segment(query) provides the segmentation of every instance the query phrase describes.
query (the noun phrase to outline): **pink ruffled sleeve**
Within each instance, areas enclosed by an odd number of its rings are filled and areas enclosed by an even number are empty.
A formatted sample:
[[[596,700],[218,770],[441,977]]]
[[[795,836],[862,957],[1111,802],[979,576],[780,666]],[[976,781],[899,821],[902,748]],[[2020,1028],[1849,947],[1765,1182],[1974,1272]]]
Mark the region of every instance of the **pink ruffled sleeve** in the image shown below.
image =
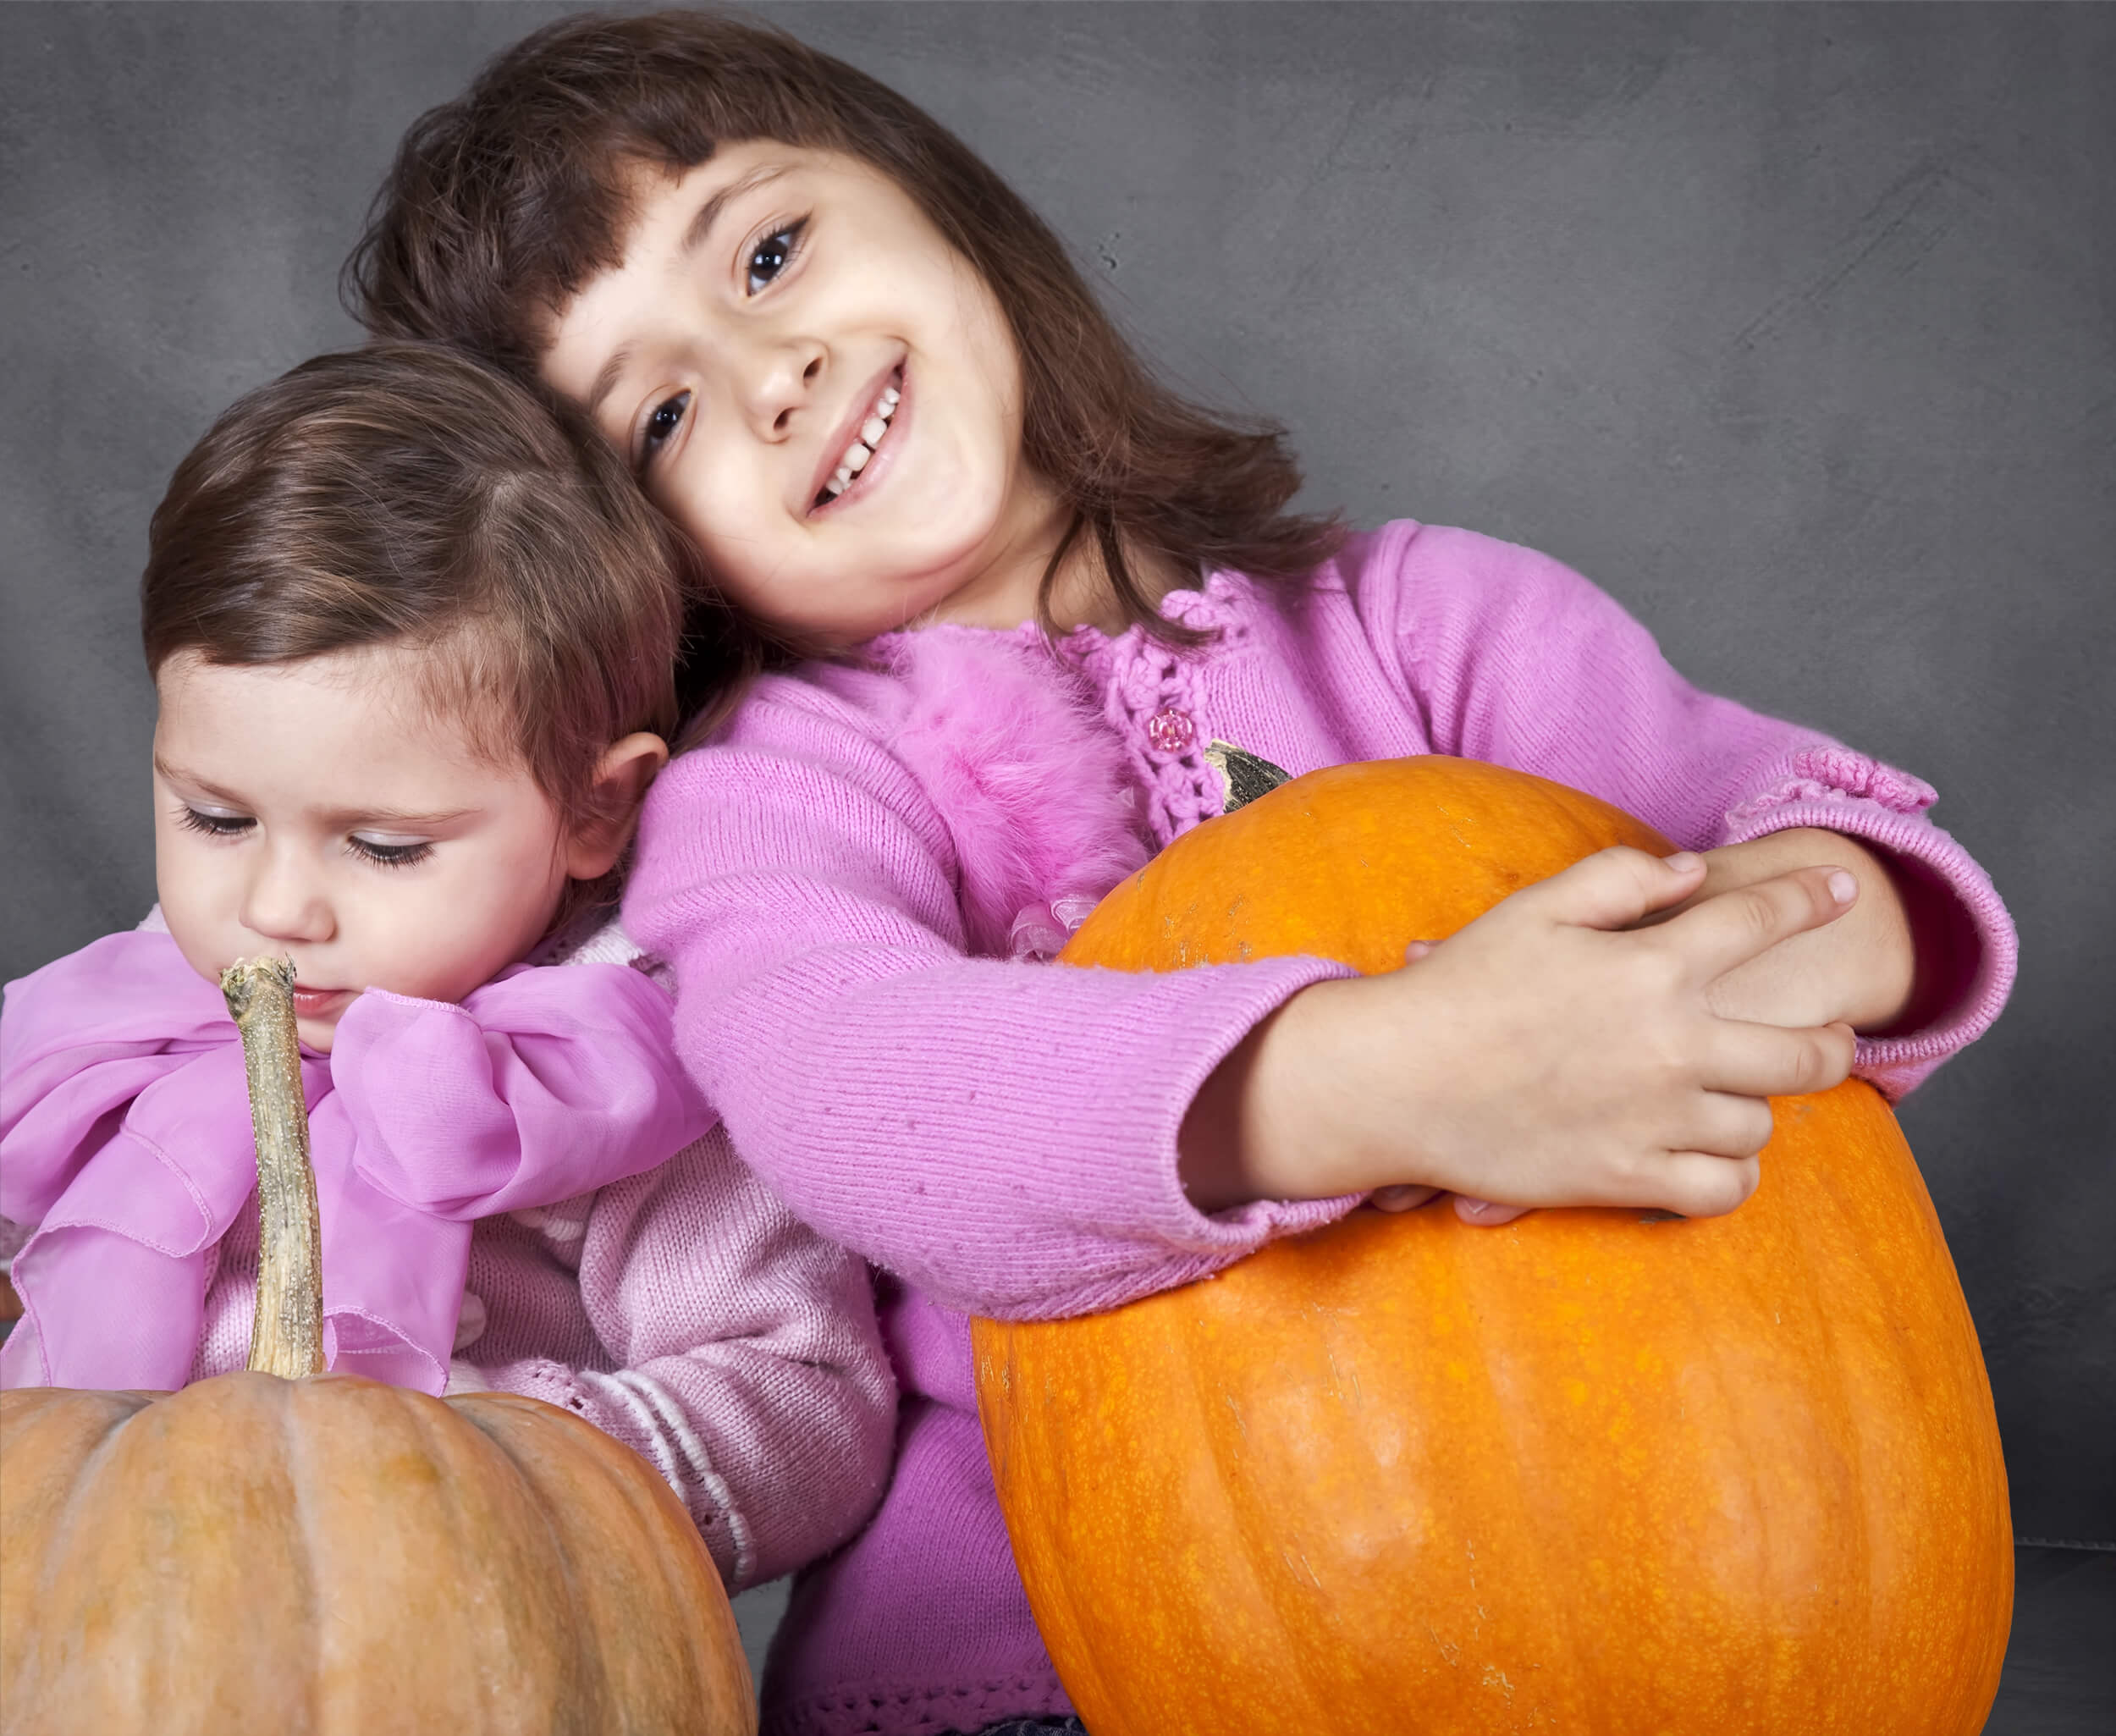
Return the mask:
[[[1987,874],[1956,840],[1926,817],[1935,792],[1925,782],[1820,734],[1696,690],[1665,661],[1650,636],[1615,602],[1579,575],[1550,557],[1464,531],[1402,524],[1359,540],[1346,557],[1369,631],[1383,638],[1428,718],[1435,750],[1507,764],[1584,789],[1641,816],[1685,848],[1713,848],[1797,827],[1821,827],[1854,837],[1892,858],[1914,921],[1921,974],[1937,984],[1937,1013],[1921,1029],[1860,1041],[1856,1072],[1896,1098],[1988,1028],[2009,995],[2018,958],[2014,928]]]

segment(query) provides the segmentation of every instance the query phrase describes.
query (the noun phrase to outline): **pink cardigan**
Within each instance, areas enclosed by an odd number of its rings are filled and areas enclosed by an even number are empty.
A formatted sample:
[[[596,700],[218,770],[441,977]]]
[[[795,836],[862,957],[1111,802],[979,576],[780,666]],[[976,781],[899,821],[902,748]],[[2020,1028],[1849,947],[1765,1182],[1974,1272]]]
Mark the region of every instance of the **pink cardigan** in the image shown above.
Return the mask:
[[[490,1388],[526,1393],[572,1410],[642,1454],[682,1497],[730,1587],[778,1576],[840,1544],[872,1509],[886,1479],[895,1397],[862,1264],[800,1224],[747,1167],[670,1055],[668,995],[629,962],[637,952],[613,924],[555,966],[517,967],[455,1006],[371,992],[345,1014],[330,1057],[304,1055],[324,1242],[330,1364],[434,1391]],[[28,1311],[0,1353],[8,1383],[168,1387],[245,1365],[254,1307],[258,1232],[249,1115],[239,1044],[217,989],[190,971],[164,931],[113,935],[10,986],[0,1025],[0,1212],[37,1231],[13,1262]]]
[[[1484,758],[1583,787],[1642,816],[1685,847],[1712,847],[1793,826],[1832,827],[1890,851],[1951,895],[1920,952],[1952,976],[1948,1006],[1930,1028],[1860,1046],[1860,1072],[1897,1095],[1986,1028],[2007,996],[2015,960],[2012,926],[1982,871],[1925,816],[1928,786],[1820,736],[1691,689],[1617,605],[1556,561],[1468,532],[1400,522],[1355,539],[1303,589],[1265,587],[1226,572],[1164,601],[1164,614],[1217,636],[1197,653],[1083,629],[1050,654],[1035,632],[937,628],[876,640],[862,668],[815,664],[763,682],[715,741],[673,763],[652,791],[625,908],[626,927],[676,973],[678,1047],[745,1153],[803,1217],[884,1270],[884,1327],[905,1395],[895,1479],[867,1530],[798,1585],[765,1682],[767,1731],[929,1733],[1067,1710],[1015,1574],[975,1419],[966,1312],[1039,1318],[1102,1308],[1218,1270],[1275,1236],[1335,1219],[1358,1202],[1262,1203],[1209,1217],[1190,1207],[1176,1176],[1176,1134],[1197,1086],[1260,1017],[1340,966],[1302,957],[1138,977],[1034,962],[1143,854],[1221,810],[1225,790],[1204,750],[1225,741],[1298,774],[1335,763],[1430,752]]]

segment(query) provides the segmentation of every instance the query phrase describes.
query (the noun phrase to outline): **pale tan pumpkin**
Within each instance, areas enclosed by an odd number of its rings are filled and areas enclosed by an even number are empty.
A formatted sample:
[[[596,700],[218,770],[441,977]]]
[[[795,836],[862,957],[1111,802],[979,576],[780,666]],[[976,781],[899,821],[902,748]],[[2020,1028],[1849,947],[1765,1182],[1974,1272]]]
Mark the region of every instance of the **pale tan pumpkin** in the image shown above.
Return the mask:
[[[575,1736],[751,1736],[757,1726],[749,1675],[719,1577],[681,1502],[647,1463],[576,1416],[533,1399],[488,1393],[443,1400],[350,1375],[257,1373],[262,1361],[318,1368],[319,1298],[300,1297],[299,1273],[287,1296],[258,1316],[290,1324],[284,1344],[253,1347],[252,1367],[166,1394],[31,1389],[0,1393],[0,1705],[8,1736],[292,1736],[575,1733]],[[312,1235],[313,1203],[267,1198],[262,1289],[286,1280],[273,1224]],[[263,1191],[273,1196],[265,1106],[254,1069]],[[289,1006],[280,1061],[293,1052]]]
[[[1817,1097],[1780,1100],[1758,1193],[1729,1217],[1691,1222],[1638,1211],[1541,1211],[1499,1230],[1466,1226],[1443,1207],[1395,1217],[1363,1210],[1329,1231],[1276,1244],[1213,1280],[1080,1321],[975,1327],[979,1403],[1000,1496],[1033,1613],[1065,1684],[1095,1736],[1549,1732],[1597,1736],[1972,1736],[1992,1704],[2010,1619],[2012,1562],[2003,1462],[1977,1342],[1927,1195],[1892,1115],[1870,1087],[1852,1082]],[[1669,848],[1638,823],[1576,791],[1475,763],[1426,758],[1318,773],[1197,829],[1106,900],[1066,952],[1067,962],[1150,969],[1301,950],[1386,969],[1413,938],[1441,938],[1507,892],[1612,841]]]

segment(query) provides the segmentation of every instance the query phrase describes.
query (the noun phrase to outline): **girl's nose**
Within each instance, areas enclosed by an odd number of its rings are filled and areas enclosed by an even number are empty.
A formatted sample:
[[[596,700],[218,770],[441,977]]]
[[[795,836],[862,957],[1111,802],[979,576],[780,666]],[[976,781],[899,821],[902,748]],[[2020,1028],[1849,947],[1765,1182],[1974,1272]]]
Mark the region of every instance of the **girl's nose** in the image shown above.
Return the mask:
[[[245,887],[239,919],[249,931],[274,941],[317,944],[333,938],[335,919],[319,875],[295,849],[268,847],[259,853],[256,867]]]
[[[826,351],[821,342],[810,339],[777,339],[759,344],[751,356],[741,384],[745,411],[759,438],[773,440],[782,438],[791,432],[796,412],[812,402],[826,372]]]

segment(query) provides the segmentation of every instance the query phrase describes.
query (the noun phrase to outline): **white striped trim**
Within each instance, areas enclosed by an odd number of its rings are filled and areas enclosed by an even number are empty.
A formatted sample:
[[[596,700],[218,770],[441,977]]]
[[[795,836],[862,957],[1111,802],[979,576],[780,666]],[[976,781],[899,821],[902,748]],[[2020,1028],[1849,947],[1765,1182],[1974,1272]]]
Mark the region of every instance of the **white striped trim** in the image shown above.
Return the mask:
[[[695,1490],[708,1496],[727,1524],[735,1557],[731,1583],[737,1587],[746,1584],[756,1562],[751,1530],[724,1479],[714,1469],[704,1445],[692,1427],[680,1402],[658,1381],[635,1370],[621,1370],[608,1375],[585,1369],[576,1371],[580,1381],[623,1408],[649,1443],[648,1456],[677,1495],[691,1507]]]

